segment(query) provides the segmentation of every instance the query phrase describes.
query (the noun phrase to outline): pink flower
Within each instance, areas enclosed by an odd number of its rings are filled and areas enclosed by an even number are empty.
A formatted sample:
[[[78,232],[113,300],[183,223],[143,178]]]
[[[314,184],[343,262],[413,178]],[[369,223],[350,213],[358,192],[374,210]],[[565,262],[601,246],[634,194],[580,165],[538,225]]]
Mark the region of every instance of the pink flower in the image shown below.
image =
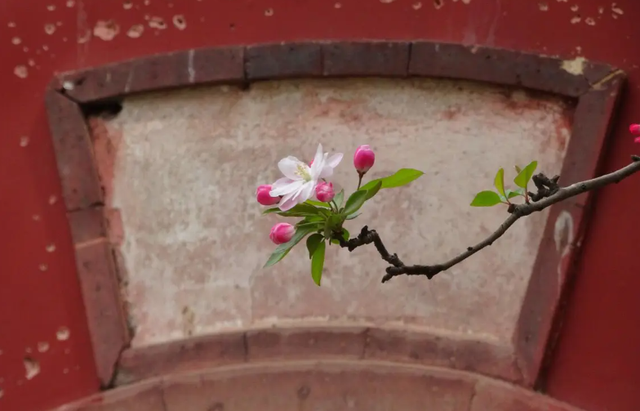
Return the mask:
[[[288,223],[278,223],[271,228],[270,235],[270,239],[276,244],[283,244],[289,242],[292,238],[295,232],[295,227]]]
[[[629,131],[633,134],[639,136],[634,139],[634,142],[639,143],[640,143],[640,124],[631,124],[629,128]]]
[[[284,177],[276,181],[273,185],[271,192],[271,196],[282,196],[282,200],[279,204],[279,208],[284,212],[292,208],[297,204],[302,203],[312,197],[315,188],[319,180],[331,177],[334,168],[339,164],[343,157],[342,153],[337,153],[329,157],[328,153],[324,153],[321,144],[319,144],[311,166],[303,162],[292,156],[289,156],[279,161],[278,166]]]
[[[278,204],[280,201],[281,197],[273,197],[269,194],[272,189],[272,185],[260,185],[256,191],[256,196],[257,200],[261,205],[268,206]]]
[[[354,156],[354,165],[359,174],[364,174],[374,165],[375,159],[375,153],[371,150],[369,145],[360,145],[356,150]]]
[[[317,185],[315,190],[317,199],[322,202],[328,203],[334,198],[335,194],[332,183],[322,182]]]

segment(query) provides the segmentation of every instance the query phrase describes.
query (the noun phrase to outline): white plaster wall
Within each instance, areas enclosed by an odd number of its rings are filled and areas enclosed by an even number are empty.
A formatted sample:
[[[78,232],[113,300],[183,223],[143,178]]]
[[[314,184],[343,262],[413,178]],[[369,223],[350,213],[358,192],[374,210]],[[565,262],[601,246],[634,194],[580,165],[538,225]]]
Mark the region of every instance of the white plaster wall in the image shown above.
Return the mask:
[[[405,263],[441,263],[486,237],[507,217],[505,207],[475,208],[468,206],[476,192],[491,188],[496,170],[505,167],[509,182],[516,176],[512,166],[536,159],[548,174],[559,173],[570,134],[564,104],[560,99],[535,97],[493,86],[442,80],[391,80],[369,79],[271,82],[254,84],[247,92],[224,86],[140,96],[126,100],[120,116],[106,124],[111,138],[117,141],[107,203],[121,212],[124,234],[121,250],[129,279],[123,289],[136,332],[133,347],[236,328],[298,322],[401,324],[429,328],[432,332],[472,334],[474,338],[509,344],[547,216],[544,212],[522,219],[493,246],[433,279],[399,277],[386,284],[379,283],[386,266],[373,247],[360,248],[351,254],[335,246],[328,248],[322,287],[315,286],[309,274],[309,261],[303,242],[274,268],[261,269],[274,247],[268,239],[269,228],[281,218],[261,215],[262,208],[254,201],[255,186],[278,179],[277,161],[288,154],[310,160],[319,141],[329,151],[346,153],[333,179],[351,192],[358,181],[350,161],[356,146],[369,143],[376,151],[377,162],[367,177],[378,178],[405,166],[421,169],[427,174],[407,187],[380,192],[347,227],[355,234],[364,223],[378,230],[391,252],[397,252]]]

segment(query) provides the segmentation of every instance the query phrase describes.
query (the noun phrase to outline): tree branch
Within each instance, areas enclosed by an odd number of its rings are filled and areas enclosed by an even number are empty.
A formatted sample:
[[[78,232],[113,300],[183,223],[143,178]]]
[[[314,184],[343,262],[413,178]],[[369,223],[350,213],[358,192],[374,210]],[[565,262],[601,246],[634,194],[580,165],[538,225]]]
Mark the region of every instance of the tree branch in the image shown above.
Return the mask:
[[[373,243],[383,260],[390,264],[382,280],[383,283],[399,275],[420,275],[425,276],[429,279],[461,262],[486,247],[491,245],[498,239],[519,219],[544,209],[556,203],[589,191],[594,190],[613,183],[617,183],[640,170],[640,156],[633,155],[632,163],[614,172],[589,180],[579,182],[563,188],[558,185],[559,176],[549,178],[540,173],[532,177],[537,193],[528,192],[531,202],[524,204],[511,204],[508,209],[510,215],[500,226],[497,230],[484,240],[450,260],[441,264],[431,265],[405,265],[396,254],[389,253],[375,230],[369,230],[367,226],[363,227],[359,235],[355,238],[344,240],[339,233],[333,237],[339,241],[341,247],[347,248],[350,252],[361,246]]]

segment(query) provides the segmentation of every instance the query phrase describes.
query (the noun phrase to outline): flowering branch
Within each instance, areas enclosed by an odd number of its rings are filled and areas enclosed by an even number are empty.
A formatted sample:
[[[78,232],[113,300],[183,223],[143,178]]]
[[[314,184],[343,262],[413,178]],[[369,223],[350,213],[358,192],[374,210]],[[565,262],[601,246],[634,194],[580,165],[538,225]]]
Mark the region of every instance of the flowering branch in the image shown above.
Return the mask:
[[[402,168],[392,175],[372,180],[362,185],[363,177],[375,164],[375,154],[369,145],[360,145],[354,153],[353,164],[358,176],[358,189],[347,197],[343,190],[336,194],[329,179],[344,156],[341,152],[330,156],[318,145],[314,159],[308,164],[292,156],[279,160],[278,167],[284,176],[272,184],[259,186],[256,192],[256,199],[261,205],[270,207],[262,214],[276,214],[282,217],[300,219],[294,224],[281,222],[273,225],[269,237],[277,246],[265,264],[265,268],[276,264],[288,255],[292,248],[306,238],[306,246],[311,264],[311,278],[319,286],[321,282],[327,245],[336,244],[351,251],[368,244],[373,244],[384,261],[390,265],[382,279],[383,283],[399,275],[421,275],[430,279],[439,273],[447,270],[495,242],[519,219],[564,200],[609,184],[617,183],[640,170],[640,156],[632,156],[632,163],[612,173],[561,188],[558,183],[560,176],[548,177],[542,173],[534,174],[538,165],[536,160],[522,168],[515,166],[517,174],[513,181],[515,189],[507,188],[504,181],[505,173],[503,168],[499,169],[493,181],[495,191],[487,190],[477,193],[470,205],[474,207],[490,207],[502,204],[507,206],[508,217],[497,230],[484,240],[450,260],[437,265],[405,265],[396,254],[389,253],[377,232],[365,225],[357,237],[351,239],[348,231],[343,226],[346,221],[357,218],[364,204],[375,197],[380,190],[404,186],[413,182],[423,175],[422,171],[409,168]],[[632,124],[628,131],[637,136],[634,141],[640,144],[640,124]],[[537,190],[533,193],[527,189],[532,181]],[[521,203],[512,202],[516,197],[522,197]],[[317,201],[311,199],[314,194]]]
[[[514,204],[510,203],[507,211],[511,214],[500,226],[497,230],[484,240],[452,259],[441,264],[431,265],[405,265],[396,254],[390,254],[385,247],[376,231],[364,226],[357,237],[347,240],[339,236],[334,236],[342,248],[347,248],[350,252],[361,246],[373,243],[383,259],[392,266],[386,268],[386,274],[382,279],[383,283],[399,275],[422,275],[430,279],[439,273],[447,270],[488,246],[498,239],[519,219],[544,209],[556,203],[589,191],[594,190],[613,183],[617,183],[640,170],[640,156],[633,155],[632,163],[614,172],[593,179],[575,183],[567,187],[558,186],[559,176],[549,178],[541,173],[531,177],[537,189],[536,193],[528,192],[528,197],[531,201],[524,204]]]

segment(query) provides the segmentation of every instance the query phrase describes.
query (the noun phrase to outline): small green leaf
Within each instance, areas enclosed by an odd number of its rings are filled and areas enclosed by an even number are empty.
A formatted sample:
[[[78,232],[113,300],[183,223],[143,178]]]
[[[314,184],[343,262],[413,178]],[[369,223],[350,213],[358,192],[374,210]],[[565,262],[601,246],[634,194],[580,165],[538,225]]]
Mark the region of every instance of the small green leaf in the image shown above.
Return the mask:
[[[493,206],[501,202],[500,197],[496,192],[490,191],[483,191],[478,193],[472,202],[470,206],[479,207],[488,207]]]
[[[504,197],[506,196],[504,186],[504,169],[500,168],[497,173],[494,180],[494,185],[498,192],[498,193]]]
[[[506,192],[506,196],[509,200],[510,199],[517,196],[523,196],[524,190],[521,188],[519,188],[515,190],[507,189]]]
[[[344,190],[342,190],[334,197],[334,201],[338,208],[342,207],[344,200]]]
[[[266,268],[272,266],[277,263],[285,257],[293,247],[297,244],[308,234],[316,230],[311,227],[302,227],[297,229],[292,238],[289,242],[279,245],[274,252],[273,252],[263,268]]]
[[[365,201],[367,201],[377,194],[377,192],[381,189],[382,185],[382,183],[381,181],[377,181],[379,182],[373,186],[375,187],[372,188],[367,190],[367,195]]]
[[[263,211],[262,214],[264,215],[273,213],[282,211],[277,207],[273,207],[275,208],[270,208]]]
[[[351,214],[346,217],[345,220],[352,220],[358,217],[361,213],[356,213],[358,214]]]
[[[537,161],[533,161],[523,169],[519,173],[514,179],[514,183],[521,188],[526,189],[528,183],[534,174],[537,167]]]
[[[312,200],[308,200],[304,203],[307,204],[317,207],[325,208],[329,209],[330,207],[328,203]]]
[[[514,166],[517,173],[520,173],[521,172],[521,168],[520,167],[516,165],[517,166]]]
[[[365,202],[367,198],[368,190],[360,189],[352,194],[348,199],[345,206],[343,214],[347,215],[352,214],[359,210]]]
[[[359,189],[362,190],[369,190],[372,188],[380,181],[382,182],[381,188],[383,189],[403,186],[415,180],[424,174],[422,171],[406,168],[404,168],[399,170],[394,174],[390,176],[370,181]]]
[[[325,255],[326,243],[322,240],[317,247],[312,257],[311,266],[311,271],[312,277],[315,283],[320,287]]]
[[[313,234],[307,238],[306,244],[309,254],[309,258],[311,259],[316,250],[318,246],[323,240],[324,239],[322,235],[320,234]]]
[[[343,226],[342,231],[342,237],[344,241],[348,241],[350,237],[350,235],[349,231],[345,228]],[[332,244],[340,244],[340,241],[337,239],[333,238],[331,241]]]
[[[301,204],[297,204],[289,210],[282,212],[278,213],[279,215],[287,217],[303,217],[309,215],[316,215],[320,214],[324,211],[324,208],[320,208],[310,204],[302,203]]]

